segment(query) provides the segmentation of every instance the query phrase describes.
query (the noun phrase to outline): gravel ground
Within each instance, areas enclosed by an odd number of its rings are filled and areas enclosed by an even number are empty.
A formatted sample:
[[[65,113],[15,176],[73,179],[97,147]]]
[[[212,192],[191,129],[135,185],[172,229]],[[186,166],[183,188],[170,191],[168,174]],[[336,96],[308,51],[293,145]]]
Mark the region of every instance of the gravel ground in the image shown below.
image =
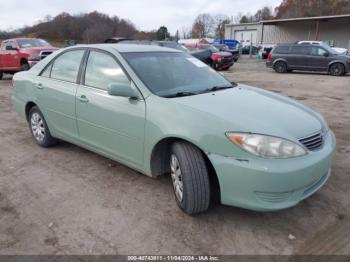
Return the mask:
[[[235,81],[260,87],[292,97],[321,112],[337,136],[337,153],[333,168],[333,174],[327,184],[318,192],[295,207],[278,212],[260,213],[227,206],[215,206],[206,213],[193,217],[184,214],[176,207],[169,177],[154,179],[142,175],[120,164],[70,144],[63,142],[51,149],[43,149],[33,143],[27,125],[12,108],[10,98],[12,91],[9,79],[0,81],[0,254],[350,254],[350,121],[350,77],[332,77],[325,74],[314,74],[300,73],[278,74],[269,69],[261,62],[244,58],[227,72],[226,76]]]

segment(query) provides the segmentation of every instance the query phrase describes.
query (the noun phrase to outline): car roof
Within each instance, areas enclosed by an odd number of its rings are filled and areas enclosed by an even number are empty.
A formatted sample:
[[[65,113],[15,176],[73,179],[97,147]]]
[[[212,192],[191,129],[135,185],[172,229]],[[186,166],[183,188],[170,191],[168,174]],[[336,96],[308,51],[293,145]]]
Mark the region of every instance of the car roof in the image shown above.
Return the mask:
[[[116,51],[120,53],[137,52],[182,52],[175,49],[168,48],[155,45],[151,45],[133,44],[126,44],[118,43],[116,44],[100,44],[86,45],[86,47],[93,47],[101,49],[105,49],[107,47],[115,49]]]

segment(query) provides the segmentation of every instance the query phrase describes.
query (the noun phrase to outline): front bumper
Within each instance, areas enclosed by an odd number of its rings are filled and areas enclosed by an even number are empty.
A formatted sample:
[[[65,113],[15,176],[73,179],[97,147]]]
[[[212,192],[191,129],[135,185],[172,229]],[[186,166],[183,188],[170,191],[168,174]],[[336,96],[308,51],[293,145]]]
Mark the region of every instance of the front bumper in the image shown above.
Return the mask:
[[[31,68],[36,65],[39,61],[28,61],[28,63],[30,67]]]
[[[234,65],[233,59],[232,61],[227,61],[217,62],[216,67],[217,69],[221,69],[228,68]]]
[[[221,198],[222,204],[244,208],[259,211],[269,211],[283,209],[293,206],[314,193],[323,186],[329,177],[332,160],[335,153],[336,143],[334,133],[330,130],[327,134],[323,147],[319,151],[310,152],[306,156],[288,159],[265,159],[261,158],[241,159],[213,154],[207,154],[216,171],[220,186]]]

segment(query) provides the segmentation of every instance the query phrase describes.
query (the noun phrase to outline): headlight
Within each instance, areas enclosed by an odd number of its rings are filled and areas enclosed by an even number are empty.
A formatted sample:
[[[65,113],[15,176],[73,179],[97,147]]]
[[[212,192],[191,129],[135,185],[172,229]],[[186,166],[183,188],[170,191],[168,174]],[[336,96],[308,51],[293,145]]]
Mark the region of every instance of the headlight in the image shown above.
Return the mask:
[[[254,134],[246,133],[226,133],[227,136],[230,140],[243,149],[257,156],[265,158],[273,158],[280,159],[291,158],[306,155],[307,151],[302,147],[295,143],[291,141],[276,137],[271,136]]]
[[[40,60],[40,54],[30,54],[29,57],[29,59]]]

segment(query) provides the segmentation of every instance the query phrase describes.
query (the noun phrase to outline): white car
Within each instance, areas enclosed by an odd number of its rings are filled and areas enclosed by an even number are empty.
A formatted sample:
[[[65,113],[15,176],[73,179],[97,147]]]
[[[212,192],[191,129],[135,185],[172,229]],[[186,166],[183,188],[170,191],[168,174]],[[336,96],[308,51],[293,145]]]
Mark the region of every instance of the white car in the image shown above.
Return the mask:
[[[296,43],[299,44],[305,44],[322,45],[326,45],[330,46],[325,42],[321,41],[300,41]],[[344,55],[345,55],[349,54],[349,50],[345,48],[337,47],[330,47],[338,53]]]

